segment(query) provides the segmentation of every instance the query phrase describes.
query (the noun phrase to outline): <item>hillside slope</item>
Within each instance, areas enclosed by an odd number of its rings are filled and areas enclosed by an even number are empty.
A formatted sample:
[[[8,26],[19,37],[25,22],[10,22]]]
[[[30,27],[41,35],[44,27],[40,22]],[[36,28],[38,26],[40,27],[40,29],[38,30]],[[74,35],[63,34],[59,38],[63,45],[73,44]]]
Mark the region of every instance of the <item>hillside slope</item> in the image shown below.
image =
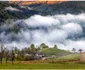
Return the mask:
[[[29,17],[33,15],[38,13],[38,12],[34,10],[30,10],[27,8],[22,8],[19,6],[14,4],[10,4],[5,2],[0,2],[0,22],[3,22],[8,19],[24,19]]]
[[[38,52],[41,52],[45,54],[45,56],[49,56],[47,57],[52,56],[56,56],[57,57],[65,55],[72,53],[71,52],[64,50],[63,50],[56,48],[45,48],[43,49],[42,49]]]
[[[45,12],[45,14],[49,14],[47,15],[52,14],[50,15],[60,14],[64,14],[68,13],[77,14],[83,12],[85,12],[85,1],[67,1],[69,2],[64,2],[62,3],[49,5],[47,4],[43,4],[36,6],[38,5],[30,5],[30,7],[31,7],[38,10],[38,11]]]
[[[79,61],[82,57],[82,55],[78,53],[73,53],[75,54],[72,54],[60,57],[55,60],[59,61]]]
[[[6,2],[0,2],[0,22],[4,21],[8,19],[23,19],[28,18],[33,15],[37,14],[44,15],[51,15],[60,14],[64,14],[68,13],[77,14],[83,12],[85,12],[85,1],[67,1],[69,2],[65,2],[56,4],[34,4],[22,6],[20,6],[16,4],[10,4]]]

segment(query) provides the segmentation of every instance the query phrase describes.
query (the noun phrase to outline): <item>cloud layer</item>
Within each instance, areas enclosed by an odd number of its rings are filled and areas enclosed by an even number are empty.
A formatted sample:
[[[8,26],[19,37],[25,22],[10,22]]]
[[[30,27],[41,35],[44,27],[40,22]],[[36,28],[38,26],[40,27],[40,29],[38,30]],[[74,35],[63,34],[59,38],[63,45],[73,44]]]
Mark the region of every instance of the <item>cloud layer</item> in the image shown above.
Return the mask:
[[[46,16],[37,15],[31,16],[31,17],[27,19],[19,20],[12,22],[10,23],[12,24],[4,25],[3,24],[3,28],[2,30],[7,28],[4,26],[8,26],[8,28],[13,27],[14,24],[16,24],[21,28],[20,32],[19,32],[16,34],[12,32],[11,32],[7,34],[6,35],[6,31],[2,31],[2,33],[0,35],[0,42],[1,40],[4,44],[5,42],[5,45],[11,45],[19,47],[17,48],[27,47],[31,44],[33,43],[38,47],[41,43],[45,43],[51,47],[53,47],[54,44],[57,44],[59,48],[64,49],[72,50],[70,49],[74,48],[78,49],[76,50],[80,49],[80,48],[85,50],[85,45],[84,47],[85,41],[84,33],[85,23],[85,13],[82,13],[78,15],[69,14],[63,15],[63,14],[51,16],[50,15]]]

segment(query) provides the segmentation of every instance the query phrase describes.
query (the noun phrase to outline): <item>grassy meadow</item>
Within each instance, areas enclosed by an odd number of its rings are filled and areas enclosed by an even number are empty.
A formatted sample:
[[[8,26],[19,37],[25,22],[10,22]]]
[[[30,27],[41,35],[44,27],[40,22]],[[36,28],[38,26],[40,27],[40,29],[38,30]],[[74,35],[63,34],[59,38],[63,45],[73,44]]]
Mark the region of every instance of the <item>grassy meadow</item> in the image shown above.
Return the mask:
[[[33,63],[26,63],[28,62],[24,63],[23,62],[21,63],[15,62],[15,64],[13,66],[11,63],[7,64],[3,63],[5,64],[0,65],[0,69],[85,69],[85,62],[63,62],[49,63],[37,63],[31,62]]]
[[[72,61],[70,60],[76,61],[80,60],[82,58],[81,54],[71,54],[69,55],[63,56],[59,58],[56,59],[59,61]]]
[[[4,60],[2,66],[0,63],[0,69],[85,69],[85,62],[79,61],[76,62],[77,59],[78,61],[81,57],[81,54],[72,54],[64,56],[63,56],[56,59],[42,60],[26,61],[14,61],[14,62],[13,66],[9,60],[7,64],[6,64]],[[74,60],[75,61],[70,61],[70,60]],[[67,60],[67,61],[66,62],[66,60]]]

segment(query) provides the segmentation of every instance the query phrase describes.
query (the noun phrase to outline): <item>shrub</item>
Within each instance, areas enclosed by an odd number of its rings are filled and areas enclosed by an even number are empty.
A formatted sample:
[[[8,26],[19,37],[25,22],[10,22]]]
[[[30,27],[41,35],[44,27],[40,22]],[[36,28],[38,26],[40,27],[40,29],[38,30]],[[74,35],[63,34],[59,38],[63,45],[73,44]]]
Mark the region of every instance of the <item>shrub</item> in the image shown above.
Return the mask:
[[[20,56],[18,56],[17,55],[16,60],[20,61],[24,59]]]
[[[25,56],[24,59],[25,61],[34,60],[34,57],[32,56]]]

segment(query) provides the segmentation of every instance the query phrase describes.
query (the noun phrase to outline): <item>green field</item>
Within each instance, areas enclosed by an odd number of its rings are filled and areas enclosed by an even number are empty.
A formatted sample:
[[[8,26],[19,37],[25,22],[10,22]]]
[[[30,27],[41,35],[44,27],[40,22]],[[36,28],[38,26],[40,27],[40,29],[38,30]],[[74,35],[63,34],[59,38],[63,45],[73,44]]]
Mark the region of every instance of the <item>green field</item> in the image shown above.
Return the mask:
[[[49,63],[45,64],[47,63],[43,64],[39,63],[34,64],[36,63],[27,64],[23,64],[21,63],[22,64],[18,63],[13,64],[15,65],[10,64],[6,64],[0,65],[0,69],[85,69],[85,62],[76,62],[78,63],[70,62],[59,62],[55,63]]]
[[[75,60],[80,60],[82,56],[80,55],[82,54],[70,54],[70,55],[59,57],[61,58],[57,58],[57,60],[64,61],[68,61],[72,60],[77,61]]]
[[[66,55],[71,53],[71,52],[64,50],[63,50],[56,48],[45,48],[38,51],[41,52],[45,54],[47,57],[48,55],[48,57],[53,55],[58,56]]]
[[[74,62],[70,61],[69,60],[74,60],[82,58],[81,57],[81,55],[79,54],[69,54],[71,55],[63,56],[62,57],[52,60],[42,60],[28,61],[15,61],[13,66],[10,61],[9,63],[8,61],[8,63],[7,65],[4,61],[2,65],[0,63],[0,69],[85,69],[85,62],[81,62],[81,61],[76,62],[72,61]],[[68,60],[67,62],[63,62],[62,60]],[[56,61],[59,60],[60,60],[60,62]]]

